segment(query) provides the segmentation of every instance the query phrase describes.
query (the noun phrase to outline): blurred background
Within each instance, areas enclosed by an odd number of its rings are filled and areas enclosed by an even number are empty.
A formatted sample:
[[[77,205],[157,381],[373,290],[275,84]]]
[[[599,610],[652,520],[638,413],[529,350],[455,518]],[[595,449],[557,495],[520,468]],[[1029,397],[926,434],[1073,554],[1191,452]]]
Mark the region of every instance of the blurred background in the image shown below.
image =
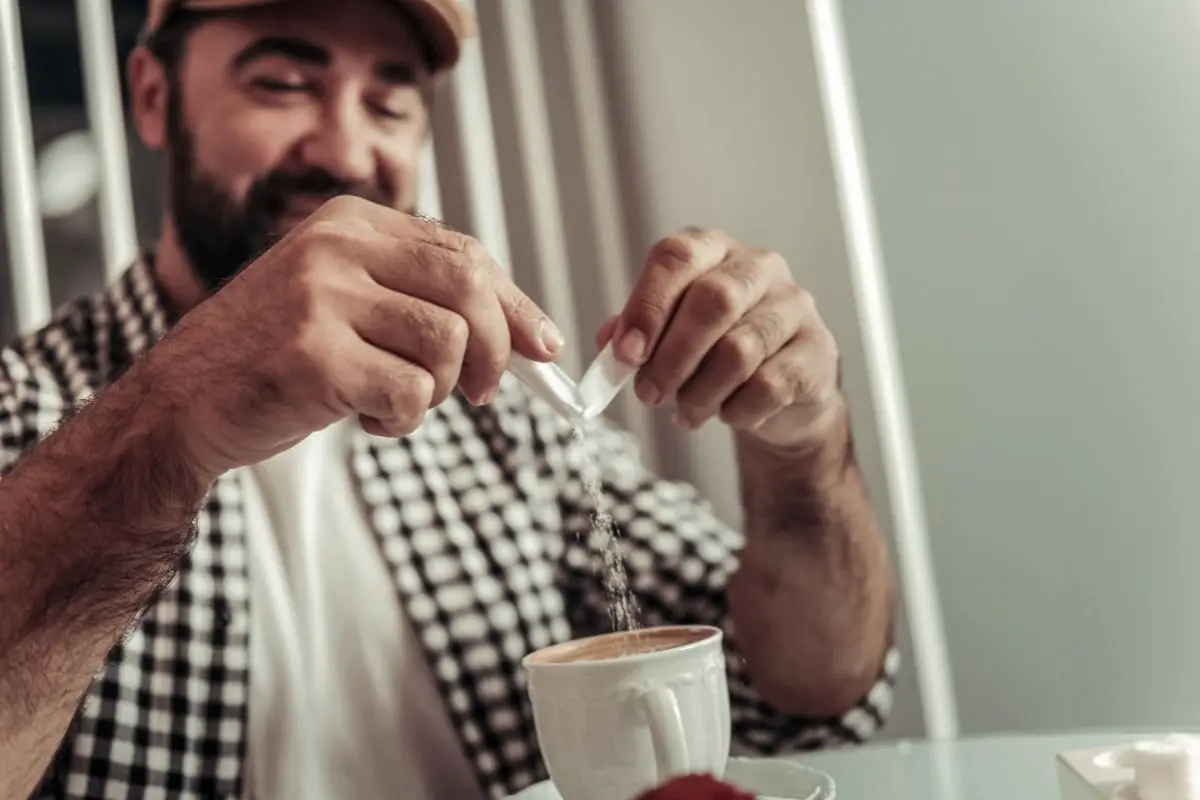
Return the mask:
[[[75,3],[71,0],[19,0],[35,145],[39,153],[39,180],[43,188],[44,226],[52,302],[56,305],[104,284],[99,211],[96,199],[98,171],[88,130]],[[150,241],[155,234],[161,190],[157,160],[131,141],[129,148],[140,239]],[[142,0],[112,0],[114,24],[121,61],[136,42],[147,8]],[[0,340],[7,341],[15,334],[16,320],[11,312],[11,268],[6,231],[0,225],[0,271]]]
[[[1200,71],[1200,13],[1192,4],[1114,0],[905,1],[841,0],[840,7],[928,514],[929,531],[963,733],[1200,724],[1199,538],[1200,395],[1199,226],[1190,218],[1200,185],[1199,94],[1190,89]],[[714,225],[785,255],[839,339],[862,464],[888,534],[892,521],[862,337],[806,5],[802,0],[599,0],[587,2],[480,0],[485,94],[457,90],[438,110],[435,144],[445,218],[469,231],[497,223],[521,283],[568,319],[583,358],[591,355],[591,332],[613,309],[595,301],[597,284],[627,286],[651,242],[687,224]],[[72,1],[20,0],[54,302],[100,287],[104,270]],[[718,427],[685,436],[627,402],[614,413],[643,439],[648,458],[666,474],[696,482],[730,521],[739,522],[730,440]],[[505,210],[501,221],[472,218],[463,186],[473,179],[455,114],[487,100]],[[129,147],[140,239],[152,242],[161,208],[159,164],[132,140]],[[924,733],[906,625],[901,621],[907,664],[888,737]],[[122,59],[142,25],[143,0],[112,0]],[[584,7],[599,81],[581,83],[575,12]],[[0,247],[0,335],[13,337],[8,253]]]

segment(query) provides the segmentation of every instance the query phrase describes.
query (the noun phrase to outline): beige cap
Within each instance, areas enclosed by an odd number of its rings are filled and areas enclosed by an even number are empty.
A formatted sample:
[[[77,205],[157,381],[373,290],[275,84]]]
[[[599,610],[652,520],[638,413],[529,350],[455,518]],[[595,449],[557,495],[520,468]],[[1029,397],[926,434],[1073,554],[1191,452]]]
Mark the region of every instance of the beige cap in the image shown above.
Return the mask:
[[[424,42],[432,62],[430,66],[435,73],[455,67],[460,57],[462,40],[476,34],[474,15],[456,0],[393,0],[412,17]],[[221,10],[263,5],[287,0],[149,0],[146,33],[152,35],[172,11],[178,8],[198,10]]]

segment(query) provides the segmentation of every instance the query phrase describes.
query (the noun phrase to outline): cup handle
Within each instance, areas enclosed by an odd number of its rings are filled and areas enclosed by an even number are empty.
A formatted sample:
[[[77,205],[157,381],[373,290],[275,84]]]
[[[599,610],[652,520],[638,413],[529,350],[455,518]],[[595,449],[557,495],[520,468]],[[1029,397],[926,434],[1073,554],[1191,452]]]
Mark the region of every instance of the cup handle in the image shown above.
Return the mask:
[[[678,700],[669,688],[657,687],[641,693],[640,699],[649,721],[658,772],[658,783],[664,782],[673,776],[688,773],[690,762],[685,732]]]

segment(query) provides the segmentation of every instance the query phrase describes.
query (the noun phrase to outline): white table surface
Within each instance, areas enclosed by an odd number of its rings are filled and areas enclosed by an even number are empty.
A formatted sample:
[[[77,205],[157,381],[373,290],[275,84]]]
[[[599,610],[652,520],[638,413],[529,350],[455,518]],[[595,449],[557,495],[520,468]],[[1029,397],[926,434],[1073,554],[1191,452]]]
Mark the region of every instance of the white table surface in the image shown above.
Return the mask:
[[[838,800],[1059,800],[1055,758],[1063,750],[1120,744],[1163,735],[1171,730],[1139,730],[1122,731],[1082,731],[1073,733],[1014,735],[962,739],[950,742],[908,741],[872,744],[852,749],[798,755],[793,760],[828,772],[835,781]]]

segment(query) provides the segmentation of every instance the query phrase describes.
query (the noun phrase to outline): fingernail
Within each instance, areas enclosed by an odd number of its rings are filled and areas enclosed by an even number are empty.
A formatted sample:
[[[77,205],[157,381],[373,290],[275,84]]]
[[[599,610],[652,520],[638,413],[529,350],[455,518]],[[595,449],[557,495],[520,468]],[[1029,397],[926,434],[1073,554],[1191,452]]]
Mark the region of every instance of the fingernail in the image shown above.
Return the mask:
[[[641,331],[634,329],[625,333],[618,346],[621,355],[626,361],[640,364],[645,359],[647,341],[645,336]]]
[[[693,423],[682,414],[682,412],[677,409],[672,414],[672,421],[678,426],[688,429],[692,429],[696,427]]]
[[[552,321],[544,319],[539,322],[539,328],[538,335],[543,346],[550,354],[557,354],[565,344],[565,340],[562,334]]]
[[[650,405],[658,405],[661,401],[662,397],[661,393],[657,387],[647,379],[643,378],[639,378],[635,384],[635,390],[638,396],[646,403]]]

